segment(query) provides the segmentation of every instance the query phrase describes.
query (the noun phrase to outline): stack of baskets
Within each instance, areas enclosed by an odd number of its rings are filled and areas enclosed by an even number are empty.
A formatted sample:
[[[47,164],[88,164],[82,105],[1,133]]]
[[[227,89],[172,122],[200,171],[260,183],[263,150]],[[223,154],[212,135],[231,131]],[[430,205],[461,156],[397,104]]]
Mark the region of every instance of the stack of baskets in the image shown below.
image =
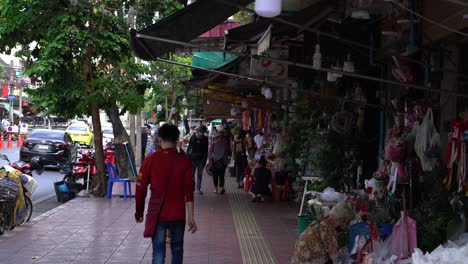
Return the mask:
[[[0,179],[0,200],[4,200],[14,202],[16,201],[19,188],[19,185],[8,177],[5,177]]]

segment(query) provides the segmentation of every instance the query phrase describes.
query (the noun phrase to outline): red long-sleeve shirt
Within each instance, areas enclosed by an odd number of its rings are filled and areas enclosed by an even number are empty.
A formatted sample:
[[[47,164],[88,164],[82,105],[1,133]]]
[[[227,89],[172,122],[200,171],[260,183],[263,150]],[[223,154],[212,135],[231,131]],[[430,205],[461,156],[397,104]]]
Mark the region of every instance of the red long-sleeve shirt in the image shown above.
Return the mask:
[[[169,177],[173,177],[170,182],[165,196],[159,219],[160,222],[175,221],[185,220],[185,202],[193,202],[194,197],[193,193],[194,187],[192,172],[192,161],[184,154],[177,153],[176,149],[161,149],[145,158],[142,165],[137,179],[136,188],[136,212],[135,216],[137,219],[143,216],[145,205],[145,201],[147,194],[148,185],[150,184],[151,194],[158,193],[162,193],[166,187]]]

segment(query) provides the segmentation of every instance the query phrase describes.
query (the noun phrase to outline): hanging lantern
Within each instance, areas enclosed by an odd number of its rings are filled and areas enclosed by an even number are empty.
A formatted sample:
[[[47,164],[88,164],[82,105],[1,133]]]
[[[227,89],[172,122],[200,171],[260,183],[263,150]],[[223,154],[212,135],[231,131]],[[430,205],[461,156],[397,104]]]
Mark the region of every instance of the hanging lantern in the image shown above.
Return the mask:
[[[175,107],[172,107],[171,112],[171,114],[176,114],[177,111]]]
[[[241,104],[243,109],[244,109],[248,108],[248,104],[247,101],[243,100]]]
[[[162,110],[162,105],[158,104],[157,107],[157,112],[161,112]]]
[[[182,105],[184,105],[184,106],[188,105],[188,102],[186,98],[184,97],[182,101]]]
[[[355,67],[354,63],[351,59],[351,55],[349,54],[348,53],[347,59],[344,63],[343,67],[343,71],[345,72],[349,72],[354,73],[355,71]]]
[[[320,45],[318,44],[316,44],[315,48],[315,52],[313,56],[313,68],[317,70],[321,68],[322,60],[322,56],[320,50]]]
[[[282,1],[280,0],[256,0],[255,3],[255,11],[259,16],[266,17],[270,18],[275,17],[281,14]]]
[[[206,104],[209,105],[210,103],[209,99],[207,99]]]
[[[268,99],[272,99],[273,95],[271,89],[267,87],[266,86],[264,93],[265,98]]]
[[[261,94],[264,95],[266,88],[267,87],[263,86],[261,88]]]

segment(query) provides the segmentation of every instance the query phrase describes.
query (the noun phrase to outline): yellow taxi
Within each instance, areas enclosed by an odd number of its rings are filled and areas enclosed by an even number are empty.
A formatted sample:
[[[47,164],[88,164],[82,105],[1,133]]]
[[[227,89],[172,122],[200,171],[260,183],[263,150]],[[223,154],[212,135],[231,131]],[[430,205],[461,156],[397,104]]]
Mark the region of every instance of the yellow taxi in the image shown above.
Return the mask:
[[[78,143],[81,145],[91,146],[93,142],[93,134],[90,129],[89,126],[84,123],[77,123],[70,125],[66,130],[66,132],[71,136],[72,140],[74,143]]]

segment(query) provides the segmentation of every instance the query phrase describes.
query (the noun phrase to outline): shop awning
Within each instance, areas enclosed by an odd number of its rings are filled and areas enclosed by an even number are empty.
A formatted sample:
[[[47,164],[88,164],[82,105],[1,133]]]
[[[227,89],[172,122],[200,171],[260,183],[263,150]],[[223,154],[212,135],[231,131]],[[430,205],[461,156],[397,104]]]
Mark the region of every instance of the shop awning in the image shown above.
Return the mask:
[[[193,56],[192,62],[192,66],[207,68],[212,69],[217,69],[222,67],[230,63],[236,59],[238,58],[238,56],[226,53],[218,52],[195,52]]]
[[[271,24],[273,24],[272,33],[273,36],[280,36],[295,37],[304,31],[302,29],[283,23],[278,22],[268,19],[261,19],[257,21],[240,27],[229,30],[226,36],[226,47],[238,43],[247,43],[257,42],[269,28]],[[313,28],[328,18],[334,11],[333,4],[326,0],[319,0],[315,3],[291,16],[284,16],[280,18],[290,22],[310,28]]]
[[[227,20],[231,16],[238,12],[239,9],[215,0],[200,0],[195,2],[167,17],[159,21],[155,24],[138,32],[131,30],[130,43],[132,48],[139,58],[149,61],[168,53],[175,51],[176,46],[159,42],[156,42],[136,37],[137,33],[145,35],[187,42],[193,40],[213,28]],[[231,0],[234,4],[239,4],[244,6],[252,2],[252,0]]]

